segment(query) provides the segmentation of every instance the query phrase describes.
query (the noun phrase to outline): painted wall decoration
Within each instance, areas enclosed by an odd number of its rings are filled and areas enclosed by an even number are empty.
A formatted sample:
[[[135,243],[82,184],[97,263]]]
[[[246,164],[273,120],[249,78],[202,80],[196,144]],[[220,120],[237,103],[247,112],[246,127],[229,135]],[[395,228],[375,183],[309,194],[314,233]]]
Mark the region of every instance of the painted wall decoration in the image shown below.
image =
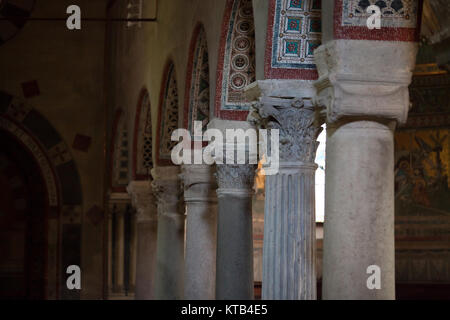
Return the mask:
[[[267,35],[265,71],[265,78],[278,79],[287,79],[291,78],[312,80],[318,77],[313,55],[314,51],[321,43],[321,0],[271,0],[269,11],[268,31]]]
[[[202,25],[198,25],[194,31],[190,49],[189,60],[186,83],[185,105],[184,114],[184,126],[193,133],[193,121],[201,121],[204,129],[209,121],[210,109],[209,69],[208,52],[206,34]]]
[[[335,0],[335,14],[334,35],[336,39],[378,40],[395,41],[418,41],[420,28],[416,28],[420,23],[422,0]],[[370,5],[377,5],[381,10],[382,15],[381,20],[381,29],[376,29],[370,30],[367,26],[367,20],[372,14],[365,12]]]
[[[169,62],[166,66],[161,87],[160,102],[158,120],[157,159],[157,165],[171,165],[171,152],[177,143],[176,141],[171,141],[171,136],[173,131],[179,128],[178,105],[178,93],[174,62]]]
[[[136,111],[133,147],[133,180],[146,180],[150,175],[150,171],[153,167],[153,141],[151,109],[150,96],[146,89],[142,89],[138,101],[138,105]]]
[[[220,118],[234,120],[245,120],[247,116],[249,108],[249,104],[244,95],[244,88],[248,85],[256,80],[255,75],[255,39],[253,13],[252,0],[227,0],[223,22],[220,48],[218,66],[215,108],[215,114]]]

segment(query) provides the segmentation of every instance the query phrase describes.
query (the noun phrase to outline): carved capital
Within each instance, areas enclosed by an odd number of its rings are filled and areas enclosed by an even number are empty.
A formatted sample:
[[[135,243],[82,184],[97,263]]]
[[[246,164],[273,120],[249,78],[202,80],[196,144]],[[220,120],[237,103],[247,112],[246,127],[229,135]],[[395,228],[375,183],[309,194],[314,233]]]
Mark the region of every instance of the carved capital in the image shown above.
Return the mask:
[[[378,118],[395,120],[401,124],[406,122],[410,104],[408,87],[411,81],[412,75],[411,71],[414,67],[417,45],[412,43],[378,41],[375,45],[372,41],[352,40],[333,40],[315,50],[315,58],[319,74],[319,78],[315,83],[317,91],[317,101],[327,107],[327,123],[333,123],[345,118]]]
[[[184,214],[184,210],[182,202],[182,191],[179,176],[179,167],[161,167],[152,170],[152,175],[154,178],[151,185],[158,204],[158,215],[162,214],[170,216],[173,215],[180,215]]]
[[[215,190],[217,189],[217,185],[214,176],[214,167],[209,165],[184,165],[182,168],[182,172],[180,176],[183,185],[185,202],[213,202],[217,201],[215,194]]]
[[[280,98],[264,96],[252,105],[248,120],[254,123],[259,127],[265,129],[278,129],[280,138],[279,145],[279,151],[280,161],[285,162],[301,162],[310,163],[314,162],[317,148],[319,144],[316,139],[322,130],[317,112],[318,108],[313,105],[310,100],[304,100],[300,98]]]
[[[154,197],[152,189],[149,181],[134,181],[129,184],[126,191],[130,194],[132,207],[136,209],[136,217],[138,222],[142,222],[153,221],[157,219],[157,213],[156,198]]]
[[[216,165],[216,176],[219,188],[217,192],[219,196],[222,195],[251,196],[253,193],[253,189],[256,165]]]

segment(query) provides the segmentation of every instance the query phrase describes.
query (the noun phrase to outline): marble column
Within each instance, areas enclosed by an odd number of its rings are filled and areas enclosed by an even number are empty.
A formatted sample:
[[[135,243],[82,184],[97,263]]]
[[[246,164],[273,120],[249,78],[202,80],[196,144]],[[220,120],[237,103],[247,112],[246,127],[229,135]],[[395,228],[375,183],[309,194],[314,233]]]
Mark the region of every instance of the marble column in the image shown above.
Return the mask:
[[[151,189],[151,185],[149,181],[133,181],[128,185],[127,190],[131,197],[132,205],[136,210],[137,245],[135,279],[135,300],[150,300],[154,299],[154,283],[156,268],[157,227],[158,218],[157,215],[157,207],[156,200]]]
[[[221,300],[246,300],[253,299],[254,295],[253,264],[252,214],[252,202],[254,178],[256,166],[252,165],[234,165],[224,164],[222,165],[217,165],[218,197],[217,248],[216,281],[216,299]]]
[[[247,92],[248,97],[257,87],[261,93],[259,101],[253,104],[252,111],[249,116],[249,120],[264,129],[279,130],[279,169],[277,174],[266,173],[263,261],[262,299],[277,300],[316,300],[315,248],[316,244],[315,233],[315,172],[317,168],[315,161],[315,156],[318,144],[317,138],[321,130],[317,110],[311,99],[314,94],[314,88],[311,81],[286,81],[266,80],[257,82],[255,88],[250,88]],[[284,88],[285,92],[277,92],[283,96],[275,97],[273,87]]]
[[[172,300],[183,299],[184,250],[185,226],[185,217],[184,206],[182,206],[182,195],[179,177],[179,168],[174,166],[170,167],[159,167],[152,170],[152,175],[154,179],[152,183],[154,193],[157,199],[158,211],[157,252],[157,258],[155,288],[155,299]]]
[[[406,121],[409,108],[408,86],[411,80],[417,49],[416,44],[412,42],[345,40],[332,40],[315,50],[315,56],[320,78],[316,83],[318,98],[327,108],[326,189],[323,259],[323,299],[395,299],[394,195],[394,130],[397,123],[402,123]],[[377,277],[381,286],[375,286]]]
[[[186,223],[186,245],[185,260],[184,283],[184,299],[191,300],[210,300],[215,299],[216,253],[217,223],[217,208],[216,183],[213,175],[214,167],[207,165],[184,165],[182,169],[182,176],[184,188],[184,198],[186,205],[187,222]]]

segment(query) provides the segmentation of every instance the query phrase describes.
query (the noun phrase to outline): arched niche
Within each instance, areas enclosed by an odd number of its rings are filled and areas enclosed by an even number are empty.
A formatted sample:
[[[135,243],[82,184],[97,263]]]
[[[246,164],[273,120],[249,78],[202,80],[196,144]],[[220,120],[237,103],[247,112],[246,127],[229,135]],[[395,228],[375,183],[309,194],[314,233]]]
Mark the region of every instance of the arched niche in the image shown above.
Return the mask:
[[[83,202],[81,185],[78,170],[69,148],[57,131],[48,120],[35,109],[22,100],[0,91],[0,130],[23,148],[24,154],[28,154],[30,158],[30,163],[35,163],[42,179],[45,198],[44,228],[46,240],[44,254],[38,259],[44,259],[45,287],[45,299],[80,299],[79,292],[69,291],[65,285],[66,269],[68,265],[81,265],[81,220],[83,212]]]
[[[205,128],[209,121],[210,111],[210,97],[209,74],[208,51],[206,33],[202,24],[197,24],[193,32],[190,46],[186,82],[184,116],[184,127],[192,133],[193,129],[194,121],[202,121],[202,128]]]
[[[157,166],[163,166],[172,165],[171,158],[171,152],[173,148],[178,142],[170,140],[173,131],[179,128],[179,118],[178,116],[179,112],[178,93],[175,69],[174,63],[170,60],[169,60],[164,68],[163,79],[161,86],[160,101],[158,112],[157,145]]]
[[[217,70],[215,109],[215,116],[222,119],[235,120],[245,120],[248,114],[250,103],[245,99],[244,88],[256,80],[255,65],[255,29],[253,13],[253,6],[251,0],[227,0],[224,15],[222,27],[221,42]]]
[[[138,100],[134,128],[133,151],[133,162],[132,166],[133,176],[133,180],[144,180],[150,178],[150,171],[153,167],[153,141],[152,128],[151,105],[149,93],[146,88],[142,89]]]

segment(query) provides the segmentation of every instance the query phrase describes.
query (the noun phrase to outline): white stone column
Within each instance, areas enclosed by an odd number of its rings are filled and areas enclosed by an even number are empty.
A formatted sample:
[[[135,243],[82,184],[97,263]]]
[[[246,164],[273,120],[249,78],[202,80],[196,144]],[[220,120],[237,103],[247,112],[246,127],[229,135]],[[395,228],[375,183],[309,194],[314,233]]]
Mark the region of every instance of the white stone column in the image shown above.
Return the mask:
[[[323,258],[323,299],[395,299],[394,197],[394,129],[397,123],[402,123],[406,121],[409,108],[408,86],[411,80],[411,71],[415,65],[416,44],[411,42],[365,41],[361,40],[333,40],[314,51],[320,78],[316,83],[319,100],[327,107],[326,192]],[[380,287],[371,289],[367,284],[369,278],[375,272],[367,273],[369,266],[379,267]],[[377,282],[369,280],[371,285]]]
[[[154,282],[156,270],[157,227],[158,220],[157,213],[157,204],[149,181],[133,181],[128,185],[127,190],[131,197],[133,207],[136,209],[137,245],[135,279],[135,299],[140,300],[150,300],[154,299]]]
[[[185,260],[184,283],[184,299],[191,300],[211,300],[215,298],[216,256],[217,220],[217,208],[216,183],[213,175],[214,167],[207,165],[184,165],[182,168],[182,176],[184,188],[184,198],[186,205],[187,220],[186,225],[186,245]]]
[[[172,300],[182,299],[183,295],[184,252],[185,226],[185,221],[184,206],[182,206],[182,194],[179,177],[179,167],[171,166],[173,167],[159,167],[152,170],[152,175],[154,179],[152,183],[154,193],[157,198],[158,208],[157,254],[156,278],[155,283],[155,299]]]
[[[316,300],[315,246],[316,248],[315,229],[315,173],[317,166],[314,161],[318,144],[317,138],[321,130],[319,122],[316,118],[316,109],[311,100],[314,94],[314,88],[311,81],[295,81],[267,80],[258,82],[246,92],[249,97],[256,91],[260,97],[258,102],[254,104],[248,120],[265,129],[279,130],[279,173],[266,175],[263,262],[262,299],[277,300]]]

